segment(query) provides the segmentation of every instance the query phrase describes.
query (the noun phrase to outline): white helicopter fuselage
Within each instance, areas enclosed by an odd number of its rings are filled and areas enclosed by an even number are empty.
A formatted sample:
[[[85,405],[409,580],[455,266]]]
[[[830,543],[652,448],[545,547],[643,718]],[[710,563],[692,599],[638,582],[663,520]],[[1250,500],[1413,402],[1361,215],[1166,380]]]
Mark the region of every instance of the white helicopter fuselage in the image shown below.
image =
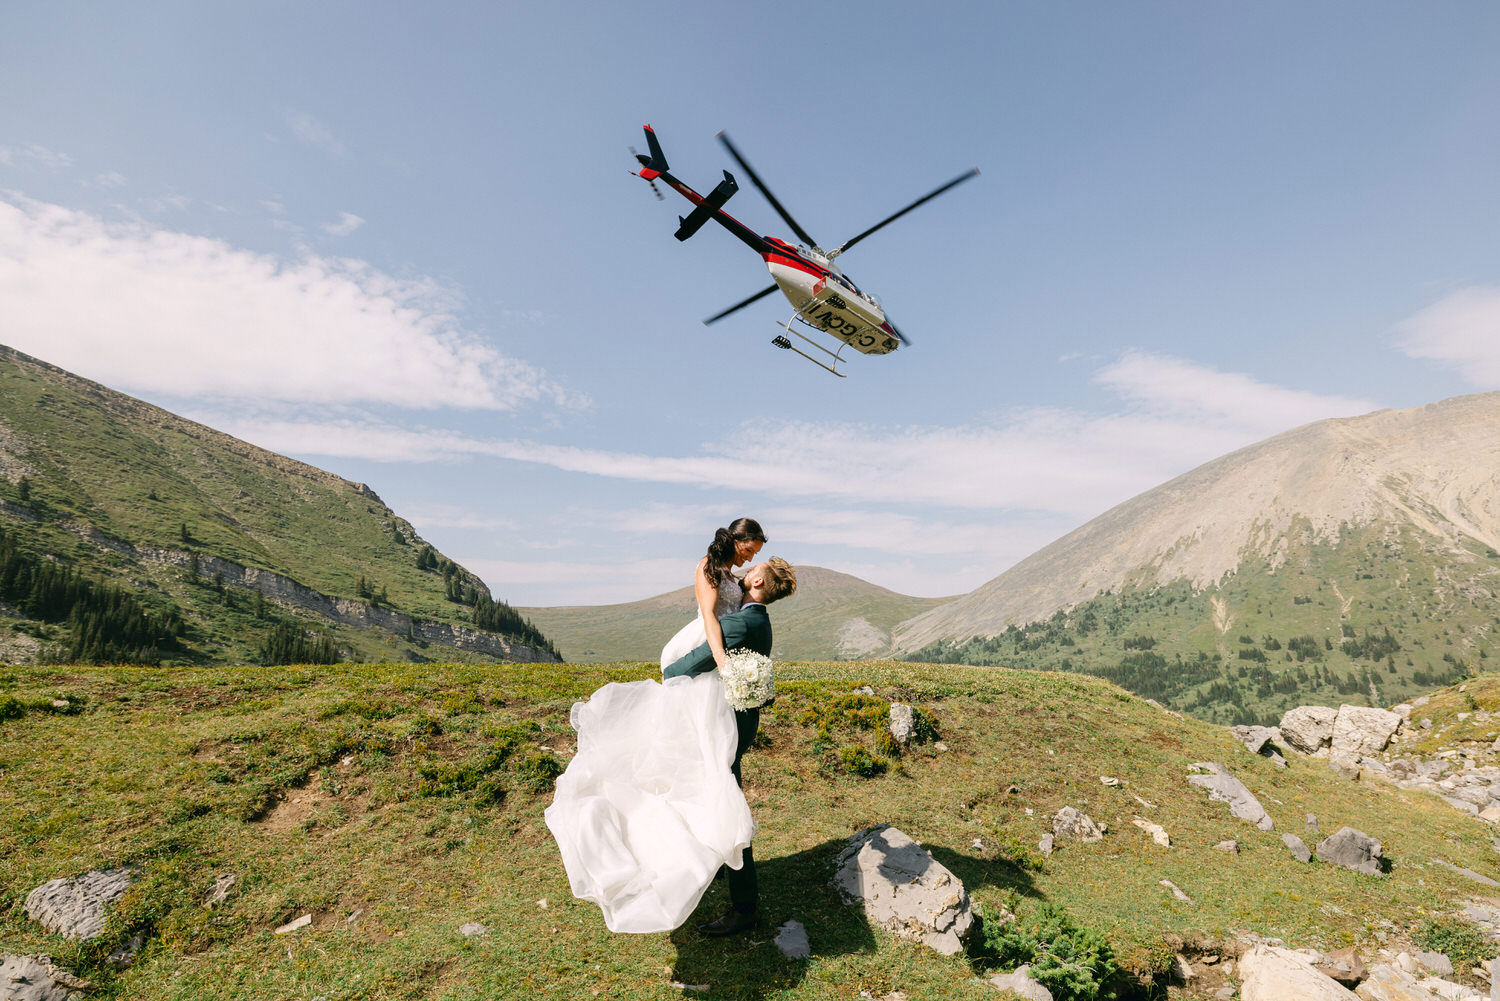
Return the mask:
[[[773,251],[763,255],[773,280],[796,310],[795,320],[832,336],[865,354],[886,354],[895,350],[900,342],[878,301],[858,288],[827,259],[809,250],[767,237],[774,245]]]

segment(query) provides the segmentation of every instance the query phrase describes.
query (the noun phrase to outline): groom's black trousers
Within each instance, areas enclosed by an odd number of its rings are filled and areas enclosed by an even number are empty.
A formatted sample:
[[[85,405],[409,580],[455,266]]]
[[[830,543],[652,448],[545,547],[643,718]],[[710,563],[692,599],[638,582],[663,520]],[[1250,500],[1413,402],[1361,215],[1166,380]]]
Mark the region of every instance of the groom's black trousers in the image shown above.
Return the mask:
[[[752,913],[758,907],[758,885],[752,846],[747,846],[743,853],[742,867],[738,870],[730,869],[727,876],[731,903],[736,912]],[[742,785],[741,768],[741,758],[758,733],[760,709],[736,710],[737,745],[732,770],[737,783]]]

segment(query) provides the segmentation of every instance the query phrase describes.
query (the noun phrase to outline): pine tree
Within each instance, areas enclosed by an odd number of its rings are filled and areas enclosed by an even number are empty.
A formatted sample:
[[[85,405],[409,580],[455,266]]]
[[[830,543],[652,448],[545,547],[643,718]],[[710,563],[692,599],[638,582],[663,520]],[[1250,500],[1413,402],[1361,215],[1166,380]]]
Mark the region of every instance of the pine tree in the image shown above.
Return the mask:
[[[18,483],[18,489],[19,499],[23,502],[29,502],[31,497],[31,484],[28,477],[23,476]]]

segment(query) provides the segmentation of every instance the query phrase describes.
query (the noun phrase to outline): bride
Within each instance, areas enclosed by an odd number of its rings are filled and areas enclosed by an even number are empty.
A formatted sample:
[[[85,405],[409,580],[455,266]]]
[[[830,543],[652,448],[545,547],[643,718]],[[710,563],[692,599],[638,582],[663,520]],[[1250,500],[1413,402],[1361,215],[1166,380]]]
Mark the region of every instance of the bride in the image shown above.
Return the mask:
[[[730,770],[737,743],[735,720],[716,670],[694,676],[604,685],[585,702],[573,704],[570,720],[578,735],[578,751],[557,783],[553,803],[545,812],[546,822],[558,844],[574,896],[598,903],[611,932],[663,932],[680,926],[692,912],[722,864],[738,869],[755,830],[749,808]],[[744,599],[740,583],[730,570],[751,560],[766,542],[756,521],[742,517],[718,532],[694,572],[694,592],[700,614],[670,640],[662,652],[662,669],[707,641],[719,667],[726,657],[719,617],[739,609]]]

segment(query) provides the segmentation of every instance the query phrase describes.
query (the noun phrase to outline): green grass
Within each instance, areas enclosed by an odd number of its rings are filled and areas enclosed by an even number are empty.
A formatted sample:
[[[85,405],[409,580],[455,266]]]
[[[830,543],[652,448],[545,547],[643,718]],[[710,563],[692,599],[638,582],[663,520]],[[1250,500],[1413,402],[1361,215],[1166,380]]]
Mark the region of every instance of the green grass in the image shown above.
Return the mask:
[[[1487,826],[1423,794],[1342,781],[1320,761],[1295,759],[1284,772],[1247,752],[1221,728],[1168,714],[1108,684],[1080,675],[879,662],[782,664],[779,699],[762,717],[763,742],[745,758],[746,791],[757,820],[764,924],[746,939],[707,941],[689,929],[649,936],[611,936],[594,906],[573,899],[543,817],[550,774],[574,749],[567,708],[603,683],[652,677],[652,665],[352,665],[267,669],[0,669],[0,702],[19,707],[0,722],[0,951],[51,954],[99,981],[101,998],[476,998],[681,997],[673,982],[710,986],[702,998],[844,999],[901,990],[911,998],[993,997],[968,964],[893,938],[840,901],[829,883],[833,858],[851,833],[878,822],[901,827],[960,877],[982,909],[1055,907],[1077,926],[1103,935],[1124,968],[1157,969],[1167,935],[1210,944],[1242,928],[1323,949],[1373,941],[1384,918],[1397,924],[1393,942],[1479,887],[1430,862],[1434,858],[1499,876]],[[122,903],[105,945],[148,930],[143,958],[121,975],[99,966],[99,953],[42,933],[20,906],[27,891],[46,880],[115,864],[139,864],[144,879]],[[877,728],[864,729],[852,690],[862,685],[931,714],[941,741],[905,749],[884,773],[865,779],[842,768],[842,747],[876,750]],[[1379,879],[1293,860],[1279,840],[1311,811],[1329,832],[1346,823],[1382,840],[1393,865]],[[1222,760],[1260,797],[1279,829],[1263,833],[1235,819],[1184,781],[1191,761]],[[1033,850],[1054,811],[1074,804],[1109,829],[1096,845],[1063,844],[1046,860]],[[788,918],[808,927],[814,955],[807,963],[784,960],[769,940]],[[200,905],[215,876],[229,871],[241,878],[222,908]],[[1139,814],[1165,826],[1174,846],[1161,850],[1130,823]],[[271,929],[309,912],[314,926],[280,938]],[[727,902],[716,884],[696,918],[713,917]],[[489,935],[465,941],[455,930],[469,920],[486,924]],[[1180,904],[1158,883],[1166,877],[1196,901]],[[1211,846],[1238,838],[1242,854],[1228,857]],[[854,708],[837,719],[819,709]]]

